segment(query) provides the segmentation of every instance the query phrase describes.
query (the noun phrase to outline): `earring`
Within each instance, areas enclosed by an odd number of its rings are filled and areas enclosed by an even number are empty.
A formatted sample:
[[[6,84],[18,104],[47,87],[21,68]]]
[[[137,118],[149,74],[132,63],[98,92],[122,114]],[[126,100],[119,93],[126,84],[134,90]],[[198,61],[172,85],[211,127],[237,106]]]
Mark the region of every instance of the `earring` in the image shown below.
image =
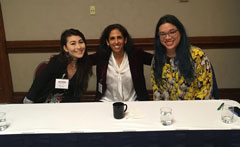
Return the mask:
[[[69,54],[66,50],[65,53],[65,54],[67,58],[69,58]]]

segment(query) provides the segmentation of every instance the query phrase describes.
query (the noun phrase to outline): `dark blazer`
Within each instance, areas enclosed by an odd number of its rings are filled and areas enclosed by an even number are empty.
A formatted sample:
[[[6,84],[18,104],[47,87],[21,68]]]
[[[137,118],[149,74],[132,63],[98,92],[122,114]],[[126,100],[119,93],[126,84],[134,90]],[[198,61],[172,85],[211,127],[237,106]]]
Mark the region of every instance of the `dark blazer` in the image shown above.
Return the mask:
[[[137,95],[137,99],[135,100],[144,101],[149,100],[149,96],[147,91],[146,86],[144,74],[144,64],[147,65],[151,65],[153,55],[149,53],[145,52],[140,49],[133,49],[133,50],[129,56],[128,54],[129,65],[134,87]],[[106,62],[101,62],[100,63],[101,59],[96,52],[95,54],[90,55],[90,59],[91,58],[93,63],[92,64],[97,66],[96,69],[97,78],[96,93],[96,101],[99,101],[104,94],[105,94],[107,87],[106,82],[106,78],[108,65],[108,61]],[[102,86],[102,90],[100,90],[99,91],[99,84],[100,82]],[[103,92],[101,93],[100,91],[101,91]]]

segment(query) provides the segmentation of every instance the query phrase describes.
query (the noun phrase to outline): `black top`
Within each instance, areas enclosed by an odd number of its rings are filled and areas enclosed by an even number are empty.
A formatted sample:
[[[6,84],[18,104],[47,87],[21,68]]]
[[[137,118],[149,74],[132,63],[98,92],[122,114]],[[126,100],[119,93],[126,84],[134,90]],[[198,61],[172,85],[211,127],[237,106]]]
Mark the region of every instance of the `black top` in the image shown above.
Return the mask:
[[[52,58],[51,59],[48,64],[42,71],[38,77],[36,77],[29,91],[26,96],[29,99],[36,103],[45,102],[45,101],[50,94],[63,94],[61,102],[79,102],[81,98],[77,97],[74,97],[73,95],[75,88],[76,77],[75,75],[69,80],[69,84],[68,89],[55,89],[55,80],[58,79],[68,79],[67,70],[67,64],[60,60],[60,55],[57,55]]]

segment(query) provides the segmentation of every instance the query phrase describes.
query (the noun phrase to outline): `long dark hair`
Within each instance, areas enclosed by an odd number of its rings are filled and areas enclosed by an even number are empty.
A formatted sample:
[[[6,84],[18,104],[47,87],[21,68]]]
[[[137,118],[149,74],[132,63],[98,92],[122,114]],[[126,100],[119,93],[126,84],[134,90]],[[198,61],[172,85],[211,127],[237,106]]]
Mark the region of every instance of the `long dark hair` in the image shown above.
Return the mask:
[[[154,56],[155,62],[153,66],[154,74],[156,81],[159,84],[163,84],[161,83],[162,77],[162,70],[164,65],[165,65],[167,57],[166,48],[161,44],[159,34],[159,28],[162,24],[167,23],[169,23],[177,27],[178,30],[181,35],[181,39],[176,49],[176,52],[175,63],[178,67],[180,71],[180,76],[181,74],[189,85],[193,80],[194,76],[194,71],[192,57],[190,51],[190,43],[187,36],[185,29],[183,25],[175,16],[171,15],[166,15],[162,17],[161,17],[158,22],[156,27],[155,34],[155,52]]]
[[[83,57],[78,59],[76,65],[77,63],[77,70],[75,74],[76,75],[75,88],[73,95],[73,96],[77,97],[81,97],[83,94],[87,89],[88,85],[88,81],[90,77],[92,74],[91,62],[90,62],[87,50],[87,48],[86,47]],[[73,36],[77,36],[81,37],[85,44],[86,46],[86,40],[83,34],[83,33],[78,30],[74,29],[68,29],[64,31],[61,36],[61,43],[60,41],[61,47],[60,60],[68,65],[73,59],[69,54],[68,52],[65,52],[64,47],[67,43],[67,41],[68,37]]]
[[[127,39],[127,43],[124,46],[124,51],[129,55],[130,55],[133,47],[132,39],[127,30],[122,25],[118,24],[112,24],[108,26],[107,26],[102,33],[101,37],[100,38],[100,45],[98,51],[99,54],[101,58],[102,59],[106,62],[109,58],[112,51],[111,46],[110,48],[107,44],[107,42],[109,38],[109,36],[112,30],[116,29],[120,31],[122,34],[125,40],[126,39]]]

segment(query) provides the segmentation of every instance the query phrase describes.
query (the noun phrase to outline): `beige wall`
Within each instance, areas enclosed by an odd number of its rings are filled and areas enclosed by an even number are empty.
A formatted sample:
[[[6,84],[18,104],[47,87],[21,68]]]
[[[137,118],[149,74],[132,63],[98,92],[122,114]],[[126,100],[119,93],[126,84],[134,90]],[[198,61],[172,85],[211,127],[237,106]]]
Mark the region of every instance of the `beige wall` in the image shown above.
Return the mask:
[[[80,29],[85,34],[87,39],[98,39],[102,31],[106,26],[112,23],[121,23],[126,27],[134,38],[152,37],[154,32],[156,23],[161,16],[168,13],[176,15],[183,23],[186,27],[190,36],[236,35],[240,35],[240,21],[239,17],[240,11],[240,0],[191,0],[187,3],[180,3],[179,0],[0,0],[2,4],[2,8],[6,32],[7,40],[47,40],[58,39],[60,34],[64,29],[72,27]],[[90,16],[89,11],[89,5],[96,5],[96,16]]]
[[[191,0],[187,3],[180,3],[179,0],[92,0],[0,0],[2,7],[6,36],[7,41],[22,40],[52,40],[59,39],[60,34],[64,29],[73,27],[81,30],[85,35],[87,39],[98,39],[103,29],[108,25],[112,23],[121,23],[128,29],[133,38],[149,38],[153,37],[155,26],[160,16],[167,14],[174,14],[182,21],[186,28],[189,36],[213,36],[236,35],[240,35],[240,21],[239,17],[240,11],[240,0]],[[240,49],[225,49],[215,50],[204,50],[207,54],[214,66],[218,83],[220,88],[240,88],[240,65]],[[13,81],[14,91],[27,91],[31,84],[34,69],[40,61],[48,59],[51,54],[10,54],[10,63]],[[96,5],[96,15],[90,17],[89,10],[90,5]],[[149,80],[149,66],[145,70],[147,86],[151,89],[151,84]],[[95,86],[95,76],[90,82],[90,90],[94,90]]]

